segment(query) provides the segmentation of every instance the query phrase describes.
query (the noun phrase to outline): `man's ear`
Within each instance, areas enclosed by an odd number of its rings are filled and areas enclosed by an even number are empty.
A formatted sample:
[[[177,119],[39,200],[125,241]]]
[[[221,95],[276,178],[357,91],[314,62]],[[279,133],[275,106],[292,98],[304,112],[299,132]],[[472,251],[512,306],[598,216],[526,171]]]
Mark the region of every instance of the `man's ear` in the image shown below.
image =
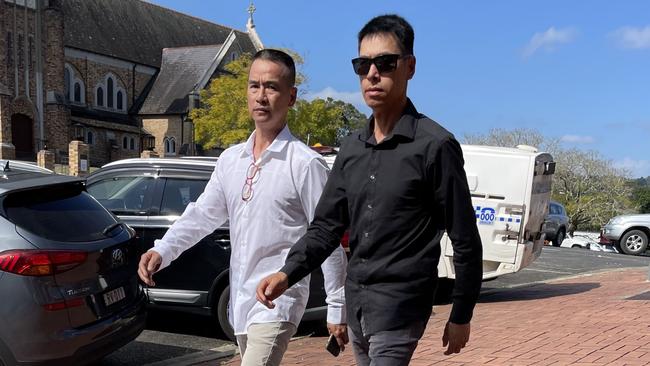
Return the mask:
[[[415,73],[416,65],[416,59],[414,55],[410,56],[412,57],[408,57],[407,61],[408,73],[408,80],[412,79]]]
[[[291,93],[291,98],[289,103],[289,107],[295,106],[293,105],[295,104],[297,97],[297,89],[296,87],[292,87],[291,90],[290,95]]]

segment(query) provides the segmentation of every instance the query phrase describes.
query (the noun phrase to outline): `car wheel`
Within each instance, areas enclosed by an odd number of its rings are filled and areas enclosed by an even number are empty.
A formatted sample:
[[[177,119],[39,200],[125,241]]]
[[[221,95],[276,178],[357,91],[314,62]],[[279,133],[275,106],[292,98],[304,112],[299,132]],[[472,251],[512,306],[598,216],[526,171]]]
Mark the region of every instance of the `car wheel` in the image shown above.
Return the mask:
[[[580,249],[583,247],[577,244],[573,244],[571,247],[571,248],[576,249]]]
[[[620,244],[621,249],[625,254],[636,255],[642,254],[646,251],[648,244],[648,237],[645,232],[638,230],[631,230],[623,235]]]
[[[554,239],[552,240],[553,246],[558,247],[560,246],[563,241],[565,237],[565,234],[563,230],[559,230],[561,231],[558,231]]]
[[[235,341],[234,329],[230,323],[228,315],[229,302],[230,298],[230,286],[226,286],[221,293],[217,301],[216,308],[216,316],[218,323],[222,330],[225,336],[232,341]]]

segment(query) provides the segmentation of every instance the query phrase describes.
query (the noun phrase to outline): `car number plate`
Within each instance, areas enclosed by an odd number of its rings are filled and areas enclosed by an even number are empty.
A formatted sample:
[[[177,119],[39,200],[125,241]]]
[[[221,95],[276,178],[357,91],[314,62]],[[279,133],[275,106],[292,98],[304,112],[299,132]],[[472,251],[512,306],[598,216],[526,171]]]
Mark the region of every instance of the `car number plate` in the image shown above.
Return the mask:
[[[106,306],[109,306],[122,300],[126,297],[126,295],[123,287],[119,287],[106,293],[103,295],[104,301]]]

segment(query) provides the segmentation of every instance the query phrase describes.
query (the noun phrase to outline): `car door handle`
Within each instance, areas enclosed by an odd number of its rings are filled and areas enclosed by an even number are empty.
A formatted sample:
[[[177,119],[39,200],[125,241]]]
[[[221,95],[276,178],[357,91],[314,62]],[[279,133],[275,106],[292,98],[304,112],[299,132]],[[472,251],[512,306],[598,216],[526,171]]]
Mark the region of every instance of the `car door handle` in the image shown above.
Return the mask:
[[[230,249],[230,240],[228,239],[214,239],[213,242],[217,244],[219,246],[224,249]]]

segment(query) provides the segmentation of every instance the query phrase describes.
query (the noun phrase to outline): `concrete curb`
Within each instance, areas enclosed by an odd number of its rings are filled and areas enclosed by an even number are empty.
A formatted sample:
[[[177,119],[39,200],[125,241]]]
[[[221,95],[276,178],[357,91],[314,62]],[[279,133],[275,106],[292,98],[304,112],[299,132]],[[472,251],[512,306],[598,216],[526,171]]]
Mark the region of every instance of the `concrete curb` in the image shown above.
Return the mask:
[[[208,350],[193,353],[173,358],[144,365],[145,366],[189,366],[196,365],[208,362],[215,362],[222,359],[232,357],[238,353],[237,350],[223,351],[218,351]]]

